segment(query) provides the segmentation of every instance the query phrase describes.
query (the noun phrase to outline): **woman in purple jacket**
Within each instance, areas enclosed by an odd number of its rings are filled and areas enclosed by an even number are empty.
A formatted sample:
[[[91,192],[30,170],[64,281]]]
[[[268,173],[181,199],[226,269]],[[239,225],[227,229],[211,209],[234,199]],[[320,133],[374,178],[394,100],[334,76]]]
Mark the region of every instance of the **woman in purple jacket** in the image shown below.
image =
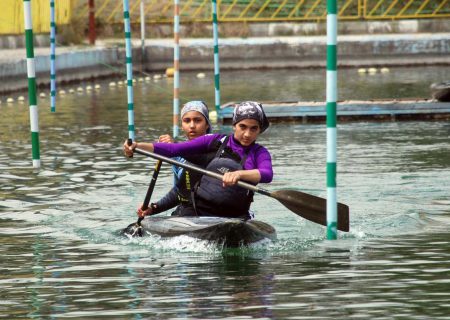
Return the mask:
[[[194,198],[194,209],[183,214],[187,216],[215,216],[249,218],[250,216],[248,211],[253,197],[253,192],[235,185],[241,180],[255,185],[260,182],[267,183],[272,181],[273,176],[271,156],[267,149],[255,142],[259,135],[268,128],[269,122],[261,105],[256,102],[247,101],[236,105],[233,115],[233,134],[229,136],[221,134],[210,134],[202,136],[193,140],[175,144],[134,142],[130,147],[125,140],[123,147],[125,155],[129,157],[133,155],[133,149],[138,148],[169,157],[181,156],[187,159],[192,156],[209,153],[216,151],[214,157],[209,163],[206,169],[212,171],[223,173],[222,182],[204,175],[196,187]]]

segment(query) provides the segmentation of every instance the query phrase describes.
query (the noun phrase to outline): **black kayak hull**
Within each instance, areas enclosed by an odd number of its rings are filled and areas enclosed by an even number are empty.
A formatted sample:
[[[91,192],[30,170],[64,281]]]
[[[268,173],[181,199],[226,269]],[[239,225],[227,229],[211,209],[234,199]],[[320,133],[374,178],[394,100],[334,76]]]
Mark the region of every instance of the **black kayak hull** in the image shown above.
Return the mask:
[[[216,217],[177,217],[167,216],[165,217],[146,217],[141,223],[143,230],[151,234],[159,235],[162,237],[171,237],[184,235],[199,239],[217,243],[229,247],[238,247],[242,245],[248,245],[264,239],[276,240],[276,232],[274,228],[268,224],[257,220],[246,220]]]
[[[447,82],[435,83],[434,83],[430,86],[433,98],[441,102],[450,102],[450,81],[445,81]]]

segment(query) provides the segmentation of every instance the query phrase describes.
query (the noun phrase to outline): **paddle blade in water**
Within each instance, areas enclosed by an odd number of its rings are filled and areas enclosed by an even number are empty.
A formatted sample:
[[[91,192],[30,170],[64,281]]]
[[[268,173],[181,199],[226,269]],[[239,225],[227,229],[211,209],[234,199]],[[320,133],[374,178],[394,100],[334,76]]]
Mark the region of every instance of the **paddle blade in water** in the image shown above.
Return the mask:
[[[131,223],[133,224],[128,225],[125,229],[121,230],[121,235],[124,235],[128,237],[134,237],[138,236],[141,237],[143,236],[142,227],[136,223]]]
[[[270,196],[276,199],[293,212],[302,217],[313,222],[326,226],[327,225],[326,216],[326,199],[315,196],[295,190],[279,190],[270,193]],[[338,230],[349,232],[349,206],[338,202]]]

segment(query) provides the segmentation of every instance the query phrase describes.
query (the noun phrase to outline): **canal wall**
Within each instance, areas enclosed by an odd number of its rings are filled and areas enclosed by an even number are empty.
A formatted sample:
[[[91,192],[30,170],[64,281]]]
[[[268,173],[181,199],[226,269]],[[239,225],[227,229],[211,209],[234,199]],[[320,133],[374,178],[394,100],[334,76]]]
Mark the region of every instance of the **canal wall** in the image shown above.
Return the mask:
[[[338,40],[338,67],[371,67],[425,65],[450,65],[450,33],[435,33],[387,34],[355,35],[339,35]],[[268,68],[324,68],[326,61],[326,35],[316,36],[289,36],[238,38],[225,38],[219,40],[220,70],[235,69]],[[125,70],[125,51],[122,40],[100,40],[95,47],[58,47],[56,61],[57,79],[60,83],[86,80],[123,74]],[[139,39],[133,39],[133,63],[137,71],[156,72],[161,73],[173,65],[173,39],[155,39],[147,41],[143,58]],[[22,90],[27,88],[25,49],[2,49],[0,56],[0,93]],[[213,39],[181,39],[180,44],[181,48],[180,71],[213,70]],[[49,84],[50,49],[38,47],[35,51],[37,81],[40,86]]]
[[[338,66],[343,67],[366,67],[450,64],[450,33],[442,33],[438,34],[395,34],[373,35],[344,35],[338,37]],[[308,37],[270,37],[241,39],[241,38],[223,39],[219,41],[220,69],[285,68],[323,68],[326,64],[326,36],[310,36]],[[213,69],[213,41],[209,39],[186,39],[181,41],[181,47],[180,70],[186,70]],[[145,69],[152,71],[163,70],[172,65],[173,55],[173,45],[170,40],[160,41],[146,47],[146,58]]]

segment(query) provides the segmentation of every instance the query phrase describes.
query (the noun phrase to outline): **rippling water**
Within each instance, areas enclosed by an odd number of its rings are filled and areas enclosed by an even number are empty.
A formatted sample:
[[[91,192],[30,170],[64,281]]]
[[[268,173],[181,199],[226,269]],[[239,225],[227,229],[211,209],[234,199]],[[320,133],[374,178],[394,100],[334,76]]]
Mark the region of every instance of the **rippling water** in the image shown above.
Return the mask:
[[[139,156],[127,161],[122,155],[120,147],[127,135],[126,88],[109,89],[104,81],[101,91],[58,97],[57,114],[50,114],[47,99],[40,100],[41,170],[32,169],[27,104],[0,104],[0,255],[0,318],[31,318],[196,319],[219,318],[285,319],[450,319],[450,124],[446,122],[348,123],[338,126],[338,198],[351,207],[351,233],[340,233],[338,241],[327,241],[324,228],[302,219],[272,199],[257,194],[253,207],[258,218],[277,228],[278,241],[261,243],[249,248],[227,250],[185,237],[164,240],[154,237],[131,240],[117,236],[117,231],[136,220],[135,209],[144,197],[154,162]],[[276,124],[259,139],[272,152],[276,177],[268,189],[295,188],[325,198],[325,125]],[[222,78],[222,101],[247,99],[274,100],[324,100],[324,72],[279,70],[223,73]],[[360,76],[353,70],[341,71],[340,99],[354,99],[428,97],[429,82],[444,80],[449,68],[440,68],[392,69],[389,75]],[[135,89],[137,140],[151,139],[171,129],[171,81],[165,79],[155,83],[137,83]],[[185,74],[182,79],[182,100],[203,98],[213,105],[212,78],[196,79],[194,74]],[[164,165],[153,197],[161,197],[172,182],[170,168]],[[216,130],[230,131],[228,126]]]

